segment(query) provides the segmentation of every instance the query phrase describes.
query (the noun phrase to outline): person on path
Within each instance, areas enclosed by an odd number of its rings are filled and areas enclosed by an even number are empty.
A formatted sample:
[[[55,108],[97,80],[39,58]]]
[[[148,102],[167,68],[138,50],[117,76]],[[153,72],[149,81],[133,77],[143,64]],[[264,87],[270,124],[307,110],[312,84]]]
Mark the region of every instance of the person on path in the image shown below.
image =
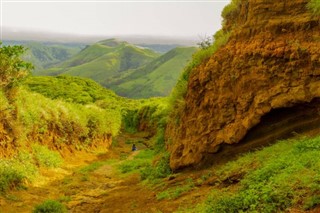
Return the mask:
[[[136,145],[134,143],[132,146],[132,151],[136,151],[137,149]]]

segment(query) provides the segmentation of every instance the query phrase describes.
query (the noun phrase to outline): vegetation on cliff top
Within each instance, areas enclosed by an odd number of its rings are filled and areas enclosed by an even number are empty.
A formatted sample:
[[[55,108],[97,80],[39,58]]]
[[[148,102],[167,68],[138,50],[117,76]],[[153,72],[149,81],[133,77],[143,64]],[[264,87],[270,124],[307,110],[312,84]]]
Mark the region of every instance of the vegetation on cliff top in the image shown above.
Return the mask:
[[[311,1],[307,4],[307,8],[315,15],[320,15],[320,1],[318,0],[309,0]]]

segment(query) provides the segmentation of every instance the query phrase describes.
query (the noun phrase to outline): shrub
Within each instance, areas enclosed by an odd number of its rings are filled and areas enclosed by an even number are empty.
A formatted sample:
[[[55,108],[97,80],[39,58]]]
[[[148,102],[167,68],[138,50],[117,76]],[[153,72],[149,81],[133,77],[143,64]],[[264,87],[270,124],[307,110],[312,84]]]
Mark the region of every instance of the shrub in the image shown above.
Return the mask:
[[[2,43],[0,43],[0,65],[1,63],[0,70],[0,88],[7,90],[15,86],[30,73],[31,68],[32,70],[32,65],[29,63],[23,61],[20,57],[24,52],[25,50],[23,46],[2,46]]]
[[[67,210],[65,206],[59,202],[54,200],[47,200],[42,203],[38,205],[34,208],[33,213],[67,213]]]
[[[160,154],[160,158],[152,166],[151,164],[146,166],[146,167],[141,170],[141,179],[144,180],[150,180],[152,181],[160,178],[164,178],[168,176],[173,173],[172,172],[171,169],[169,165],[170,154],[167,152]]]
[[[4,192],[10,189],[14,188],[19,187],[27,180],[32,180],[32,178],[36,175],[38,170],[34,164],[34,162],[31,154],[22,151],[22,152],[17,153],[19,154],[13,158],[9,159],[0,159],[0,192]]]
[[[60,155],[56,152],[49,150],[47,147],[36,144],[32,146],[34,156],[36,161],[38,165],[45,167],[57,167],[61,165],[62,163],[62,159]]]

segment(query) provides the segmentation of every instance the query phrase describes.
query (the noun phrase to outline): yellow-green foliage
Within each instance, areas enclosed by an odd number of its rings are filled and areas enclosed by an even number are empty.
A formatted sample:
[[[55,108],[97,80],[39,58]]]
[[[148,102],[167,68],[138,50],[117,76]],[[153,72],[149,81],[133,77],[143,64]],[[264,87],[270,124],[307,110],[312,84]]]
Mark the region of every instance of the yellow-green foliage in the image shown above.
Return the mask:
[[[60,100],[53,100],[46,98],[39,94],[33,93],[21,88],[17,94],[17,97],[15,102],[20,120],[24,128],[24,132],[26,135],[32,131],[36,131],[41,134],[43,134],[49,131],[55,131],[60,137],[61,142],[70,143],[76,138],[81,138],[87,142],[94,137],[105,134],[109,134],[116,135],[120,129],[121,121],[121,116],[119,110],[105,110],[93,105],[84,105],[67,103]]]
[[[309,0],[311,1],[307,4],[307,8],[315,15],[320,15],[320,1],[318,0]]]
[[[135,104],[130,107],[123,108],[123,125],[126,131],[132,132],[136,132],[138,127],[141,122],[147,123],[149,128],[156,129],[160,126],[164,125],[166,121],[166,117],[168,113],[168,98],[152,98],[150,99],[143,99],[134,101]]]
[[[211,212],[215,213],[240,212],[285,212],[291,209],[300,209],[309,210],[320,204],[320,164],[319,160],[320,156],[320,136],[313,138],[305,138],[294,140],[281,141],[274,145],[246,155],[219,168],[214,168],[215,176],[219,178],[216,183],[216,187],[203,206],[199,207],[196,212]]]
[[[230,4],[229,4],[225,7],[224,8],[221,14],[221,16],[225,19],[229,17],[227,16],[233,16],[231,15],[237,11],[238,8],[239,10],[239,5],[241,1],[239,0],[232,0]]]
[[[0,65],[1,63],[0,70],[0,88],[3,89],[7,90],[11,88],[28,75],[30,70],[33,66],[31,64],[27,63],[20,59],[20,55],[25,51],[24,47],[20,46],[2,46],[2,44],[0,41]]]
[[[40,161],[42,166],[46,167],[59,166],[61,158],[58,153],[49,150],[45,147],[37,145],[37,152],[30,153],[27,151],[20,150],[16,155],[11,158],[5,159],[0,159],[0,193],[2,193],[9,189],[20,186],[27,181],[32,181],[34,177],[38,174],[38,167],[36,166]]]
[[[33,154],[36,161],[39,166],[50,167],[57,167],[61,165],[62,163],[62,159],[60,155],[56,152],[49,150],[46,146],[42,146],[38,144],[33,144],[35,145],[32,145]]]

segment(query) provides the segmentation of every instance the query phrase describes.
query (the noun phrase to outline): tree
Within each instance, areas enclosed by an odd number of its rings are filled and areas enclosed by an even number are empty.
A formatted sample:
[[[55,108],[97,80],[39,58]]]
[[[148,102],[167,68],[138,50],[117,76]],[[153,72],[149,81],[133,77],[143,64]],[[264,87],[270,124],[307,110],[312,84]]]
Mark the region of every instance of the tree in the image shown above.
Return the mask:
[[[33,68],[32,64],[24,61],[19,57],[25,52],[25,48],[22,46],[3,46],[1,42],[0,43],[0,89],[7,91],[14,87],[18,85],[19,82],[30,74],[31,69],[33,69]]]

